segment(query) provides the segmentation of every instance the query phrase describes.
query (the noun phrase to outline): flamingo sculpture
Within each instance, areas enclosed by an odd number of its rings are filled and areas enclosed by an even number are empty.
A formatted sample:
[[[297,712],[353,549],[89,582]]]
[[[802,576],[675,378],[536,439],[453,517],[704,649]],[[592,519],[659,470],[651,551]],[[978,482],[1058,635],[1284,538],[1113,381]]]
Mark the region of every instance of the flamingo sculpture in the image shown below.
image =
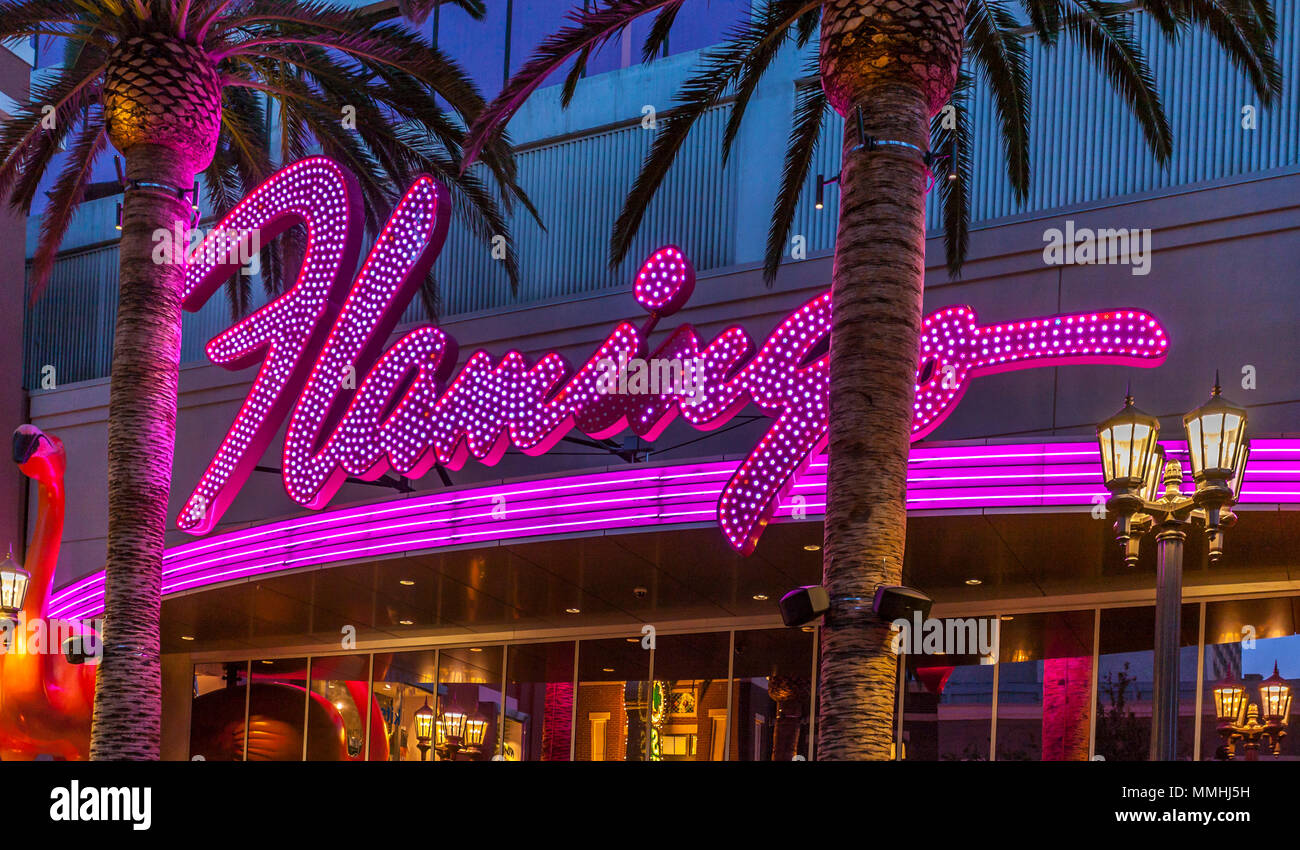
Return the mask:
[[[88,759],[96,668],[93,664],[71,665],[64,657],[59,646],[43,645],[43,652],[30,652],[18,635],[30,632],[27,625],[46,617],[62,535],[65,505],[64,480],[66,457],[62,441],[27,423],[13,433],[13,456],[21,471],[38,484],[36,529],[26,554],[25,567],[31,576],[18,627],[5,652],[0,655],[0,760],[31,760],[41,755],[68,760]],[[86,635],[94,632],[76,623],[63,634]]]

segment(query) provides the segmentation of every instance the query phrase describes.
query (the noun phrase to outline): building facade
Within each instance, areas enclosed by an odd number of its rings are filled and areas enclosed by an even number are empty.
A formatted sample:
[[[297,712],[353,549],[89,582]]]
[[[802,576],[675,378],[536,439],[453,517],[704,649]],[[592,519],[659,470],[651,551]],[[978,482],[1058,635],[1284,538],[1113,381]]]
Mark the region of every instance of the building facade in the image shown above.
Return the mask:
[[[1176,135],[1174,161],[1158,168],[1112,96],[1069,48],[1034,46],[1034,183],[1027,203],[1012,202],[987,101],[976,101],[977,172],[970,259],[960,279],[947,276],[937,213],[931,210],[926,314],[969,306],[976,323],[1014,336],[1028,322],[1120,323],[1142,313],[1168,342],[1161,358],[1087,357],[971,376],[958,403],[913,450],[905,582],[935,598],[934,617],[992,632],[994,648],[909,652],[900,659],[897,752],[906,759],[1128,759],[1147,757],[1154,634],[1153,552],[1128,569],[1097,502],[1104,493],[1093,426],[1120,407],[1128,384],[1142,407],[1161,416],[1167,451],[1180,457],[1181,415],[1206,399],[1217,369],[1227,395],[1250,408],[1251,464],[1225,559],[1210,565],[1200,538],[1189,543],[1184,596],[1180,756],[1211,759],[1218,748],[1210,688],[1223,677],[1300,676],[1300,588],[1292,561],[1300,504],[1300,376],[1295,375],[1296,269],[1300,264],[1300,9],[1280,8],[1285,95],[1272,109],[1255,108],[1245,83],[1199,38],[1157,48],[1149,22],[1140,22]],[[750,556],[740,554],[721,530],[716,505],[728,479],[772,427],[771,412],[752,404],[711,431],[677,420],[650,440],[625,430],[599,439],[574,431],[541,455],[508,447],[496,463],[344,482],[322,511],[307,510],[285,492],[281,431],[212,530],[198,538],[173,526],[163,584],[164,753],[167,758],[258,759],[784,760],[815,757],[817,627],[783,628],[774,600],[820,578],[825,459],[817,456],[792,480]],[[779,157],[806,54],[789,49],[756,96],[727,168],[718,156],[728,105],[705,118],[650,210],[637,248],[620,269],[604,267],[607,233],[655,130],[645,117],[671,107],[672,93],[719,32],[689,20],[670,55],[635,65],[635,46],[601,58],[564,111],[556,87],[541,90],[511,127],[525,184],[548,230],[516,222],[524,286],[513,296],[489,251],[455,222],[435,268],[444,291],[439,328],[470,351],[587,361],[619,323],[646,321],[632,287],[639,265],[663,245],[679,245],[696,270],[695,293],[649,337],[652,349],[686,323],[706,342],[737,326],[758,344],[829,285],[837,194],[816,210],[812,175],[793,229],[801,247],[767,288],[759,268]],[[51,615],[94,617],[102,595],[108,355],[116,270],[111,198],[84,205],[46,296],[27,312],[25,372],[32,423],[63,440],[68,458],[67,514]],[[187,318],[171,514],[178,517],[239,412],[258,367],[230,372],[205,360],[204,345],[231,322],[219,295]],[[490,91],[558,19],[556,5],[515,1],[506,14],[537,29],[506,27],[500,55],[480,50],[471,69]],[[1124,233],[1126,249],[1107,256],[1051,249]],[[469,39],[450,18],[430,23],[429,39],[455,46]],[[821,144],[815,172],[836,173],[839,144]],[[407,309],[390,343],[427,320],[417,304]]]

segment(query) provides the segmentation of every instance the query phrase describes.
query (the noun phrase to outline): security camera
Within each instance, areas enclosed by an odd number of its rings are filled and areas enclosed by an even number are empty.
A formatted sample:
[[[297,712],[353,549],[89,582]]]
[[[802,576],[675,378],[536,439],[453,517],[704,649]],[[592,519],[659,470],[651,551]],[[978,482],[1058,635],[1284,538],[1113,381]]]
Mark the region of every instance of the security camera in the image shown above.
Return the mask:
[[[636,599],[645,599],[648,595],[648,589],[639,585],[632,590],[633,594]]]

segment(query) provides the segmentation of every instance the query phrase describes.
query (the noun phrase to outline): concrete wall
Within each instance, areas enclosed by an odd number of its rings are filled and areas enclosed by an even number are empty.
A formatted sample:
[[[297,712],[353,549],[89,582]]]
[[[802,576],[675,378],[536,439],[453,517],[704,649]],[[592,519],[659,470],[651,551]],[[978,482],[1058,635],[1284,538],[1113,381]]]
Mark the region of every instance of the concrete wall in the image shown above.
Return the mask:
[[[1068,216],[1008,220],[973,232],[971,261],[961,281],[949,281],[942,268],[942,244],[931,239],[926,309],[969,303],[984,324],[1071,311],[1124,307],[1150,310],[1164,322],[1172,340],[1167,364],[1155,370],[1089,365],[1026,370],[979,378],[932,440],[1069,435],[1092,438],[1094,424],[1120,408],[1128,379],[1141,407],[1162,417],[1166,435],[1181,435],[1180,415],[1207,399],[1215,369],[1221,370],[1227,397],[1251,406],[1251,432],[1256,435],[1300,432],[1300,375],[1296,371],[1297,271],[1300,265],[1300,170],[1072,211]],[[97,381],[32,394],[32,421],[65,439],[72,479],[59,584],[102,567],[106,521],[105,477],[107,381]],[[444,328],[461,343],[462,359],[481,346],[498,355],[513,347],[531,355],[557,349],[573,363],[585,360],[618,320],[640,321],[642,315],[628,291],[556,302],[520,310],[452,320]],[[655,341],[682,322],[693,322],[707,339],[736,322],[761,341],[785,314],[829,284],[829,256],[787,266],[772,289],[763,288],[759,271],[745,266],[701,278],[690,305],[660,325]],[[184,369],[171,512],[174,517],[233,419],[254,372],[230,373],[211,365]],[[1153,229],[1150,274],[1137,277],[1124,265],[1048,267],[1043,263],[1044,229],[1063,226],[1067,217],[1079,227],[1144,227]],[[541,458],[509,455],[493,469],[472,462],[451,477],[458,484],[623,463],[618,458],[568,442]],[[676,424],[658,440],[656,460],[748,454],[767,425],[760,421],[668,451],[701,434]],[[303,511],[284,495],[278,475],[255,472],[225,517],[222,529]],[[384,499],[393,491],[346,484],[332,505]],[[1256,369],[1257,389],[1241,389],[1242,369]],[[274,445],[261,463],[279,467],[279,445]],[[420,489],[441,488],[436,474],[417,482]],[[173,531],[173,544],[193,538]]]

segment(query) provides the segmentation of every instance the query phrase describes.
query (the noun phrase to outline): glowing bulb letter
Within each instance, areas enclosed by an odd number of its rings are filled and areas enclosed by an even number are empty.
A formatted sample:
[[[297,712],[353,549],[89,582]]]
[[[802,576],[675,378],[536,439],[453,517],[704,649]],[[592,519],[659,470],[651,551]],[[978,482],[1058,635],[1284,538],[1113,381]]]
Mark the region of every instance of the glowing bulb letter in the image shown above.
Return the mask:
[[[758,348],[744,330],[731,326],[704,346],[691,325],[679,325],[651,355],[647,343],[658,322],[684,305],[696,284],[693,268],[678,248],[667,245],[648,257],[633,282],[636,299],[649,315],[640,326],[620,322],[576,371],[559,354],[547,353],[534,363],[514,350],[497,359],[485,351],[474,352],[455,376],[456,342],[435,326],[415,328],[381,355],[381,348],[444,243],[448,225],[447,191],[423,176],[407,190],[380,234],[349,292],[339,273],[355,266],[360,229],[355,182],[333,162],[317,156],[282,169],[227,216],[218,230],[260,228],[266,242],[297,220],[307,223],[309,239],[303,270],[293,289],[214,339],[207,348],[212,361],[238,369],[266,358],[243,407],[178,519],[178,527],[201,534],[219,519],[292,406],[284,443],[283,472],[286,492],[303,506],[324,507],[348,475],[373,480],[391,469],[416,478],[437,464],[456,470],[472,456],[488,466],[497,463],[511,444],[530,456],[546,452],[573,428],[599,439],[627,430],[652,441],[679,415],[696,430],[716,430],[751,403],[773,422],[721,491],[717,518],[731,545],[750,554],[786,487],[827,438],[831,296],[822,293],[789,314]],[[957,404],[973,377],[994,372],[1073,362],[1154,366],[1163,361],[1169,340],[1154,317],[1134,309],[1087,313],[980,326],[970,306],[943,307],[924,319],[913,422],[914,440],[931,432]],[[650,361],[692,363],[694,382],[689,400],[661,382],[656,392],[611,392],[608,364],[649,357]],[[186,309],[196,310],[234,268],[205,242],[187,270]],[[345,376],[366,375],[354,391]]]
[[[260,230],[264,245],[296,223],[307,226],[307,248],[296,283],[288,291],[210,341],[206,350],[211,361],[231,369],[247,368],[262,355],[263,363],[236,419],[176,521],[179,528],[198,534],[210,530],[231,502],[274,436],[323,340],[337,303],[348,286],[343,273],[354,268],[360,245],[360,191],[353,176],[330,160],[316,156],[284,167],[238,204],[197,248],[187,262],[183,308],[197,312],[216,289],[236,271],[222,234]]]

